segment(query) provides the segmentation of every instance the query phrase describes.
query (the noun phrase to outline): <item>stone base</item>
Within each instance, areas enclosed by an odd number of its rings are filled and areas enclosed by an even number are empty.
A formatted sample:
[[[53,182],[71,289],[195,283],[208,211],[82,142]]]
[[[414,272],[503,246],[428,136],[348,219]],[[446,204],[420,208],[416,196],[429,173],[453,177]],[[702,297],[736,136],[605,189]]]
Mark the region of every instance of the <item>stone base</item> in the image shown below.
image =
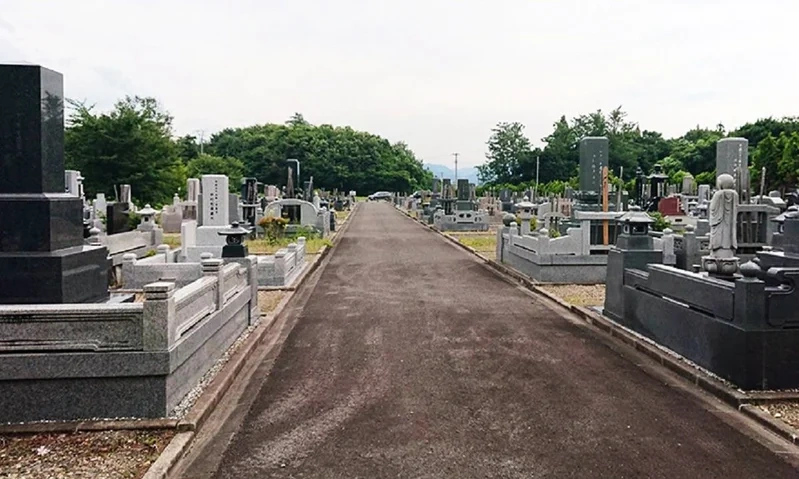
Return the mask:
[[[770,330],[748,331],[738,327],[732,322],[716,318],[631,286],[623,286],[622,294],[625,305],[623,317],[605,310],[605,315],[622,325],[650,339],[746,390],[763,390],[793,388],[799,386],[799,357],[795,352],[799,346],[799,330]]]
[[[51,252],[33,253],[0,253],[0,304],[43,304],[100,302],[108,299],[109,267],[108,251],[105,247],[95,246],[80,246]]]
[[[711,256],[703,256],[701,259],[702,269],[713,276],[723,278],[733,278],[733,275],[739,270],[739,258],[735,257],[727,258],[719,258]]]
[[[501,262],[531,278],[541,283],[601,284],[605,283],[607,267],[607,255],[537,255],[531,252],[523,256],[515,253],[507,248],[502,252]]]

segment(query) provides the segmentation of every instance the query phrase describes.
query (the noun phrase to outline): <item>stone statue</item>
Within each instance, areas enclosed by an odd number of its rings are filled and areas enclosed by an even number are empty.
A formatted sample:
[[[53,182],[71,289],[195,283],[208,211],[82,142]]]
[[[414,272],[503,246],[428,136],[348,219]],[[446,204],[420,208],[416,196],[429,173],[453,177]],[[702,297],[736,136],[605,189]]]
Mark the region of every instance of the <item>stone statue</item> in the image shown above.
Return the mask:
[[[709,210],[710,228],[710,255],[717,258],[734,258],[737,245],[737,231],[736,227],[738,195],[734,188],[734,178],[728,174],[720,174],[717,179],[717,190],[712,197]]]
[[[737,244],[737,211],[738,193],[734,190],[735,180],[730,174],[720,174],[717,179],[717,190],[712,197],[709,208],[710,238],[709,244],[710,254],[702,257],[702,268],[713,276],[725,279],[733,279],[733,275],[738,271],[738,259],[735,255]]]

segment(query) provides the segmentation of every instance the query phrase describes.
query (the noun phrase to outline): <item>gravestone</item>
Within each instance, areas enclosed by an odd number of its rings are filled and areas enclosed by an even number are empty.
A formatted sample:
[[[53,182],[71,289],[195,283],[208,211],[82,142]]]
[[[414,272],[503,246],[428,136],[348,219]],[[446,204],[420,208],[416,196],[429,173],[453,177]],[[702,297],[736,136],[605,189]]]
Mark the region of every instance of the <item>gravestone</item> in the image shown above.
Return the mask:
[[[609,139],[605,137],[585,137],[580,141],[579,152],[579,187],[582,192],[592,192],[600,194],[602,190],[602,168],[608,166]]]
[[[229,207],[229,181],[227,176],[221,175],[203,175],[201,179],[201,187],[202,201],[201,222],[202,226],[207,226],[228,227]]]
[[[130,213],[127,203],[119,202],[107,203],[106,214],[106,231],[108,235],[112,235],[129,231],[131,230],[129,223]]]
[[[229,221],[234,222],[240,222],[242,214],[241,213],[241,207],[238,195],[232,193],[228,193],[228,206],[229,210],[228,217]]]
[[[693,176],[689,172],[682,178],[681,193],[684,195],[693,195],[695,188],[695,180]]]
[[[65,193],[64,146],[64,109],[63,78],[61,74],[37,65],[22,65],[0,64],[0,179],[0,304],[73,303],[101,301],[108,298],[108,249],[100,246],[85,246],[83,240],[83,206],[81,198]]]
[[[79,171],[71,170],[65,170],[65,182],[66,192],[74,196],[78,196],[82,199],[84,198],[83,183],[83,178]]]
[[[196,178],[189,178],[187,181],[187,187],[186,200],[183,204],[182,209],[182,213],[183,219],[192,220],[197,220],[198,218],[199,197],[200,189],[200,180]]]
[[[132,197],[132,192],[130,184],[123,184],[119,186],[119,202],[124,203],[127,207],[128,211],[133,208]]]
[[[748,165],[748,140],[744,138],[726,138],[718,141],[716,151],[716,175],[729,174],[735,179],[735,190],[738,194],[742,203],[748,203],[750,198],[749,193],[750,189]]]
[[[242,221],[249,226],[256,226],[256,219],[258,203],[258,182],[256,178],[244,178],[242,181],[241,195],[242,209]]]

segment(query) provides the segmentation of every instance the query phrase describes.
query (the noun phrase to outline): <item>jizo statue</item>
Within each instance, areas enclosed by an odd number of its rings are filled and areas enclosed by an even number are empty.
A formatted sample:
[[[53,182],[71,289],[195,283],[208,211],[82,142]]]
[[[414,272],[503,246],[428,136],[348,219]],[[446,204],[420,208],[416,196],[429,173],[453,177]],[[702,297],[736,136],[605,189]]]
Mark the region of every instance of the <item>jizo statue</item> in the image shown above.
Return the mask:
[[[734,189],[735,185],[734,178],[728,174],[720,174],[717,179],[717,190],[712,197],[709,210],[710,228],[710,255],[716,258],[734,258],[737,246],[737,233],[736,229],[738,194]]]

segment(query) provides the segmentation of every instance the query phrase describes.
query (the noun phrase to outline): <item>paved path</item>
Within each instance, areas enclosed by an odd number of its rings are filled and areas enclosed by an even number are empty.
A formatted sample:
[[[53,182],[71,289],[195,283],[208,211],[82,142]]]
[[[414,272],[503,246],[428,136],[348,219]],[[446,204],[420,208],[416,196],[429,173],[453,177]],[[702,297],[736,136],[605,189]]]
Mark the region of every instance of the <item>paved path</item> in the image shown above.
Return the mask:
[[[383,204],[364,204],[329,261],[268,376],[259,369],[249,386],[251,396],[239,413],[239,429],[208,444],[200,460],[185,472],[185,477],[252,478],[270,477],[369,478],[531,478],[535,477],[680,478],[797,478],[798,472],[754,438],[736,431],[717,409],[697,397],[669,387],[599,341],[587,327],[567,320],[543,302],[508,284],[465,253]]]

